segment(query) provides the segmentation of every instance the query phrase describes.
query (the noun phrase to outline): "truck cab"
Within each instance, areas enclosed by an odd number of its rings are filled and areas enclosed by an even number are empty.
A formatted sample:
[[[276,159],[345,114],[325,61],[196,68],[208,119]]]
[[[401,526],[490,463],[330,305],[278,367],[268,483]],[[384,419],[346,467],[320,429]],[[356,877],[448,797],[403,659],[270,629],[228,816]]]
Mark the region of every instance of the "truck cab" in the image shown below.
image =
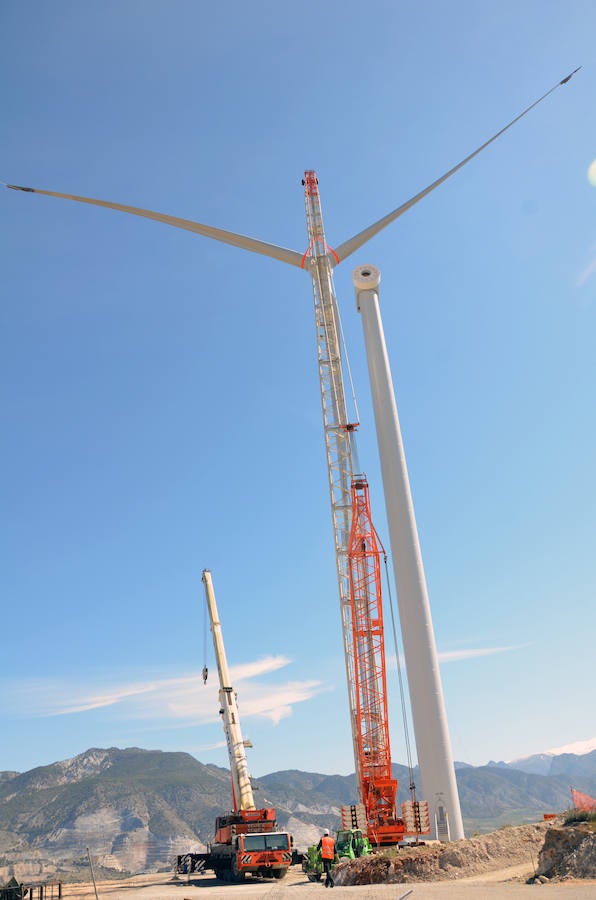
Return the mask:
[[[248,874],[258,877],[282,879],[292,862],[292,838],[288,832],[253,832],[234,835],[231,842],[226,844],[216,843],[211,845],[206,867],[212,868],[220,880],[240,881]]]

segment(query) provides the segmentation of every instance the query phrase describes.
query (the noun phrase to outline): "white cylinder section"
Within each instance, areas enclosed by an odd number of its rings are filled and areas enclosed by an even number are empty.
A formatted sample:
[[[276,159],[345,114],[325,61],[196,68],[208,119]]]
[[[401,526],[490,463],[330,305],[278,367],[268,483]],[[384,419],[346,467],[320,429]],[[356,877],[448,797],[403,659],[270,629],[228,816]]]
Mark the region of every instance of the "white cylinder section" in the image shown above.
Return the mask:
[[[353,272],[357,303],[362,319],[376,427],[394,572],[417,752],[421,776],[422,799],[428,801],[433,834],[440,839],[458,840],[464,837],[463,826],[428,596],[390,367],[380,313],[378,291],[380,272],[373,266],[361,266]]]
[[[206,568],[202,574],[210,620],[215,654],[217,663],[220,687],[219,695],[220,703],[220,711],[223,721],[229,757],[233,789],[233,801],[234,811],[255,809],[254,799],[240,722],[235,691],[231,685],[230,681],[221,625],[219,618],[211,574]]]

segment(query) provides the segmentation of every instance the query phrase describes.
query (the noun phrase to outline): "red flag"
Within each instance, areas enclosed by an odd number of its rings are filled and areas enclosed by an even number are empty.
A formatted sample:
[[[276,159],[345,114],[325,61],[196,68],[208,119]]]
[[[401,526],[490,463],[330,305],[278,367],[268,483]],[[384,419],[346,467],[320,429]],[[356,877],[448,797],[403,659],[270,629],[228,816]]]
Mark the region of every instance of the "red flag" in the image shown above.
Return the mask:
[[[571,788],[572,799],[575,807],[580,810],[584,811],[596,811],[596,799],[580,791]]]

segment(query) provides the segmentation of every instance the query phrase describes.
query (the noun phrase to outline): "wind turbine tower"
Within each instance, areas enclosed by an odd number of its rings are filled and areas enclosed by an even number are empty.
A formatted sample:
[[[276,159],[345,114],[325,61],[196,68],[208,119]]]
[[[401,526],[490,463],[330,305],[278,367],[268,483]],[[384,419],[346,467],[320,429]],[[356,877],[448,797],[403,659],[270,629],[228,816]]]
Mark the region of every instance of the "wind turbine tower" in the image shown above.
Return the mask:
[[[353,276],[358,310],[362,319],[374,412],[401,627],[423,797],[428,802],[434,834],[443,841],[463,837],[463,827],[431,614],[410,486],[390,366],[379,307],[380,271],[373,266],[362,266],[353,271]]]

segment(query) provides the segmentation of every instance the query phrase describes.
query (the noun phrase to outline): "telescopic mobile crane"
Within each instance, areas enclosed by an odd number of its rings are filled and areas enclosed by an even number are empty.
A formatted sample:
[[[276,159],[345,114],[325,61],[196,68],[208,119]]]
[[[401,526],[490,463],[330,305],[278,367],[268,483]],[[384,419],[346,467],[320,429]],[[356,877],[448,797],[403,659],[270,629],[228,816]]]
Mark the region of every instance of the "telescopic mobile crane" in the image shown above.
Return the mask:
[[[289,833],[277,830],[276,812],[274,808],[256,808],[246,755],[247,742],[242,737],[236,694],[231,684],[214,590],[210,571],[205,569],[202,574],[218,671],[220,709],[228,751],[232,782],[232,810],[216,818],[214,841],[210,844],[206,853],[189,853],[177,856],[177,874],[199,873],[205,869],[213,870],[217,879],[230,882],[239,882],[248,874],[262,877],[280,879],[284,877],[292,861],[292,839]],[[203,676],[206,682],[208,672],[204,669]]]

